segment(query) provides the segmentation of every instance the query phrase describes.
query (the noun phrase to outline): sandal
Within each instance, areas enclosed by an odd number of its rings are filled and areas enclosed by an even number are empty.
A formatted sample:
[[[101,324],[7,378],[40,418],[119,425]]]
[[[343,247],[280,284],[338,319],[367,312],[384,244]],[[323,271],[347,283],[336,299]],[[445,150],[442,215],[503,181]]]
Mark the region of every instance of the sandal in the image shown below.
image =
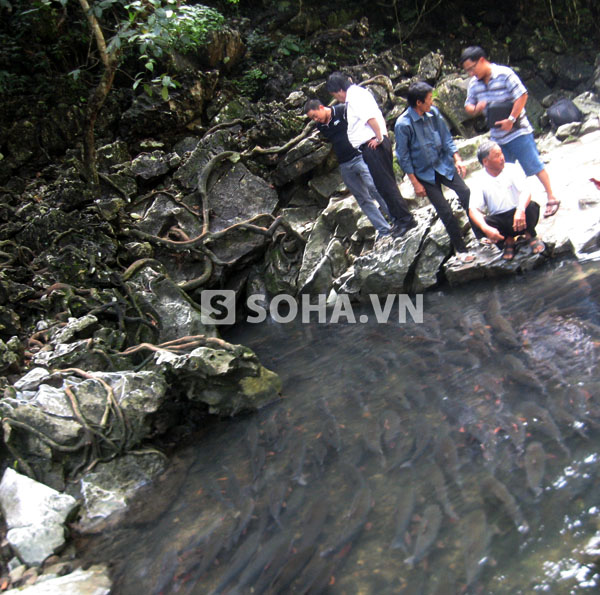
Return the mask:
[[[546,206],[544,214],[544,218],[548,218],[556,214],[556,213],[559,209],[561,203],[557,200],[552,200],[554,201],[547,201]]]
[[[504,260],[509,261],[513,260],[515,253],[515,249],[514,244],[506,244],[504,248],[503,254],[502,257]]]
[[[530,249],[531,247],[532,254],[538,254],[542,253],[545,249],[546,248],[544,242],[538,238],[532,238],[530,242],[529,243]]]
[[[457,253],[456,254],[456,258],[463,264],[471,263],[475,260],[475,256],[474,255],[467,252],[459,252]]]

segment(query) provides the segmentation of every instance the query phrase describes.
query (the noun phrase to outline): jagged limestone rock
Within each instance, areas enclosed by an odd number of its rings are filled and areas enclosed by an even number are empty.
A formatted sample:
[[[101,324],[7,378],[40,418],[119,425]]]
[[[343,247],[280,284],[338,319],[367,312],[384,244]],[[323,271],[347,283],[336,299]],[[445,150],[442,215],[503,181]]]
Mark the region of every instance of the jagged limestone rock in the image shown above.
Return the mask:
[[[172,378],[190,401],[207,403],[210,413],[222,415],[233,415],[239,412],[257,409],[279,398],[281,390],[281,382],[278,376],[260,364],[257,357],[250,349],[240,345],[229,345],[223,349],[204,347],[195,348],[190,354],[180,355],[164,352],[156,356],[155,365],[163,367],[167,378]]]
[[[360,256],[354,261],[350,274],[345,274],[335,281],[334,288],[340,294],[345,293],[363,298],[371,294],[383,295],[406,292],[406,288],[408,274],[419,251],[430,224],[430,220],[419,217],[419,223],[417,227],[411,230],[401,238],[395,239],[380,249],[375,249]]]
[[[432,226],[423,243],[423,246],[417,258],[416,266],[412,283],[412,291],[416,293],[420,293],[431,287],[435,286],[439,282],[438,275],[442,264],[448,257],[451,250],[451,242],[444,225],[439,218]]]
[[[185,336],[200,335],[215,336],[216,332],[212,325],[207,325],[202,322],[202,312],[195,303],[191,302],[185,293],[163,272],[149,266],[138,271],[132,279],[128,282],[145,312],[152,312],[158,323],[158,343],[176,339]]]
[[[180,164],[181,158],[175,153],[168,154],[163,151],[158,150],[138,155],[131,163],[131,170],[133,174],[140,177],[145,180],[149,180],[158,177],[163,176],[171,170]]]
[[[45,580],[40,580],[34,584],[29,586],[16,589],[12,589],[5,592],[10,594],[41,595],[55,595],[59,593],[62,595],[109,595],[111,588],[111,582],[109,575],[108,568],[103,565],[94,565],[84,570],[79,568],[69,574]]]
[[[211,231],[218,231],[236,223],[242,222],[260,214],[272,214],[278,203],[278,194],[266,181],[250,172],[243,163],[237,162],[209,189],[208,200],[212,215],[210,225]]]
[[[315,135],[301,141],[287,152],[279,162],[276,169],[273,174],[273,181],[278,186],[282,186],[294,180],[313,169],[324,161],[328,156],[331,150],[331,145],[319,139]]]
[[[0,504],[8,530],[6,537],[21,559],[28,565],[41,565],[46,558],[60,549],[65,543],[64,523],[77,506],[77,501],[71,496],[56,491],[8,468],[4,473],[0,487]]]
[[[129,501],[136,492],[164,470],[166,463],[165,458],[156,453],[149,452],[145,454],[128,454],[117,459],[104,463],[100,463],[91,471],[84,474],[79,481],[79,487],[83,500],[78,521],[78,529],[85,533],[98,531],[102,529],[108,517],[117,513],[125,514]]]

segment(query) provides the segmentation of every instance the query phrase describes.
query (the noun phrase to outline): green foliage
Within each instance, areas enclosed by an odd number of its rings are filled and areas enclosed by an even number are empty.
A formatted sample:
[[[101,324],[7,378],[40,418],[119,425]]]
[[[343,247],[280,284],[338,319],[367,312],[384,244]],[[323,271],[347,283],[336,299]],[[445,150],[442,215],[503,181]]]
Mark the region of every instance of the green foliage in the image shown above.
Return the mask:
[[[301,52],[302,47],[302,43],[297,35],[285,35],[281,40],[277,49],[277,53],[283,56],[289,56],[293,54],[297,54]]]
[[[253,98],[261,86],[262,82],[269,77],[259,68],[257,67],[248,70],[242,77],[242,78],[234,83],[239,92],[243,95],[249,97]]]
[[[246,40],[246,45],[249,53],[254,59],[258,60],[266,57],[272,54],[272,52],[276,49],[277,45],[272,39],[263,33],[257,30],[253,30],[248,36]]]
[[[188,53],[196,50],[206,44],[210,39],[210,34],[222,27],[225,21],[224,17],[215,9],[200,5],[194,6],[184,6],[180,7],[167,24],[166,30],[170,38],[172,47],[182,53]]]

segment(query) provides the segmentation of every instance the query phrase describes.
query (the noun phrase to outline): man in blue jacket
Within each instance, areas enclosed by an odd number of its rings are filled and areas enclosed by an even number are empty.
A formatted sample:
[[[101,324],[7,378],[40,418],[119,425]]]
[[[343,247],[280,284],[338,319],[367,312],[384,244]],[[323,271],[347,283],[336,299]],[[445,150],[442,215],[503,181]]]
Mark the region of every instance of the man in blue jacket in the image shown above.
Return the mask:
[[[464,210],[468,213],[470,190],[463,180],[466,170],[449,130],[438,109],[432,105],[432,96],[433,88],[423,81],[410,84],[407,97],[409,107],[397,120],[395,126],[396,155],[400,165],[411,181],[417,196],[428,197],[446,228],[457,256],[464,262],[471,262],[475,257],[468,253],[460,226],[443,194],[442,184],[455,191]]]

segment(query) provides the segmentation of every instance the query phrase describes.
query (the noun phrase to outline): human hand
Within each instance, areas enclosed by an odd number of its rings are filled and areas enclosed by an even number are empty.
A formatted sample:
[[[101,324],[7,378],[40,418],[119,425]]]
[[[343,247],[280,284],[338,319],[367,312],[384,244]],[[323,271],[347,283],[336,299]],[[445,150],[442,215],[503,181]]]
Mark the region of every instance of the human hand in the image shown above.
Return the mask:
[[[427,195],[424,187],[418,180],[412,183],[415,191],[416,196],[423,197]]]
[[[504,237],[497,229],[490,226],[485,232],[485,234],[492,242],[496,243],[505,239]]]
[[[519,232],[525,230],[526,226],[526,218],[525,211],[517,209],[514,216],[513,223],[513,230]]]
[[[476,114],[482,113],[485,109],[487,105],[487,103],[485,100],[481,100],[475,105],[474,112]]]
[[[372,138],[368,143],[368,147],[374,150],[375,149],[382,143],[378,142],[376,138]]]
[[[495,122],[494,127],[499,128],[504,131],[510,131],[513,127],[513,121],[509,119],[503,119],[505,120],[500,120]]]
[[[466,167],[462,161],[456,161],[455,163],[455,167],[461,178],[464,178],[466,174]]]

